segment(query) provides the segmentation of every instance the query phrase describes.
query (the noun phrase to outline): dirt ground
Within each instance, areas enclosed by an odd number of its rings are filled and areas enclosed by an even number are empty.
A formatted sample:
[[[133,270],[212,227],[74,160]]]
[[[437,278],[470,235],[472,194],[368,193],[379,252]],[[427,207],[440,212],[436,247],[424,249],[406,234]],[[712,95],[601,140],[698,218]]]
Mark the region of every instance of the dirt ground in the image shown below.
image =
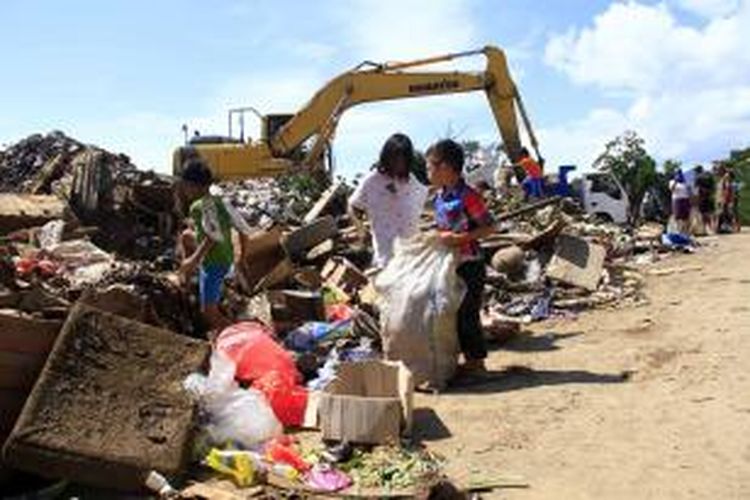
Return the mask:
[[[684,272],[647,277],[646,291],[649,305],[621,310],[600,310],[582,314],[577,320],[552,321],[540,324],[490,355],[489,366],[496,376],[490,383],[439,395],[419,395],[415,406],[433,409],[417,411],[417,428],[421,428],[429,447],[448,457],[452,474],[497,475],[527,483],[529,488],[494,490],[487,498],[530,499],[633,498],[750,498],[750,232],[745,234],[707,238],[698,254],[671,257],[652,266],[652,270],[684,268]]]

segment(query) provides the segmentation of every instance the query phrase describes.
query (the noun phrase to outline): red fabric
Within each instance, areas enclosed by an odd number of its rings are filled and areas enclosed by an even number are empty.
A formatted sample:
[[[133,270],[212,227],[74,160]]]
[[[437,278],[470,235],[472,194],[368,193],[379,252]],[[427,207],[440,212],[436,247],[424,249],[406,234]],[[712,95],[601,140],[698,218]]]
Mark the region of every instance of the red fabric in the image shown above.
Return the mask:
[[[538,179],[542,178],[543,174],[541,166],[534,160],[530,157],[526,157],[520,160],[519,164],[524,170],[529,177],[533,179]]]
[[[464,195],[463,201],[465,210],[469,216],[479,227],[489,223],[490,215],[483,198],[479,193],[472,189],[468,189]]]

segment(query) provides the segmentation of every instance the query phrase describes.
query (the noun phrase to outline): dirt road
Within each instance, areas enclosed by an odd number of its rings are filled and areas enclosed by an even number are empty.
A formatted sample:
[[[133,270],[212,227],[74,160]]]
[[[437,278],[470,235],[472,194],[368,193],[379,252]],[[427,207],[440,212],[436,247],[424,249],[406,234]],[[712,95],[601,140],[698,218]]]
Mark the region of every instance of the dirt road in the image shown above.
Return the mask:
[[[646,292],[650,304],[635,309],[592,311],[574,320],[544,323],[490,355],[489,369],[502,373],[495,382],[447,394],[418,396],[417,407],[432,407],[434,413],[420,409],[417,421],[429,446],[449,457],[451,473],[463,475],[470,471],[515,476],[530,485],[527,489],[497,490],[487,497],[517,499],[547,499],[750,498],[750,233],[705,240],[709,246],[694,255],[673,257],[654,265],[653,269],[686,268],[684,272],[648,277]]]

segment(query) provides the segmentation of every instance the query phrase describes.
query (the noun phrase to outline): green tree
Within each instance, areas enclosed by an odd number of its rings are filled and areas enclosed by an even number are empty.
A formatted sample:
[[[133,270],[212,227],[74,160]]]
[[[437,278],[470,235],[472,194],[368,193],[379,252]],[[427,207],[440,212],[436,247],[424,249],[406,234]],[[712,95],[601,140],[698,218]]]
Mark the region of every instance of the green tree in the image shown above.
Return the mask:
[[[676,171],[682,168],[682,162],[678,160],[672,159],[666,159],[662,166],[662,170],[667,177],[670,178],[673,176]]]
[[[656,162],[647,152],[645,148],[645,142],[635,131],[626,131],[626,132],[607,143],[604,152],[594,161],[594,167],[601,171],[608,172],[617,178],[627,193],[630,202],[629,213],[629,222],[634,225],[638,222],[642,201],[648,189],[656,183],[657,175]]]

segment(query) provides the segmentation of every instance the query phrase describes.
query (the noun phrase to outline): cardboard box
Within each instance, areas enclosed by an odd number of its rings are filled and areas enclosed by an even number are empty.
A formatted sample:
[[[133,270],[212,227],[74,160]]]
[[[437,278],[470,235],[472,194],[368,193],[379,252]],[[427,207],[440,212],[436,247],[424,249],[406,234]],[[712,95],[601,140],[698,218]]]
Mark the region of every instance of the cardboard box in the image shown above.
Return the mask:
[[[408,435],[411,431],[413,406],[414,386],[412,374],[402,362],[373,361],[342,363],[337,370],[337,377],[320,393],[311,399],[317,406],[318,423],[324,439],[344,441],[366,444],[381,444],[398,442],[400,434]]]

